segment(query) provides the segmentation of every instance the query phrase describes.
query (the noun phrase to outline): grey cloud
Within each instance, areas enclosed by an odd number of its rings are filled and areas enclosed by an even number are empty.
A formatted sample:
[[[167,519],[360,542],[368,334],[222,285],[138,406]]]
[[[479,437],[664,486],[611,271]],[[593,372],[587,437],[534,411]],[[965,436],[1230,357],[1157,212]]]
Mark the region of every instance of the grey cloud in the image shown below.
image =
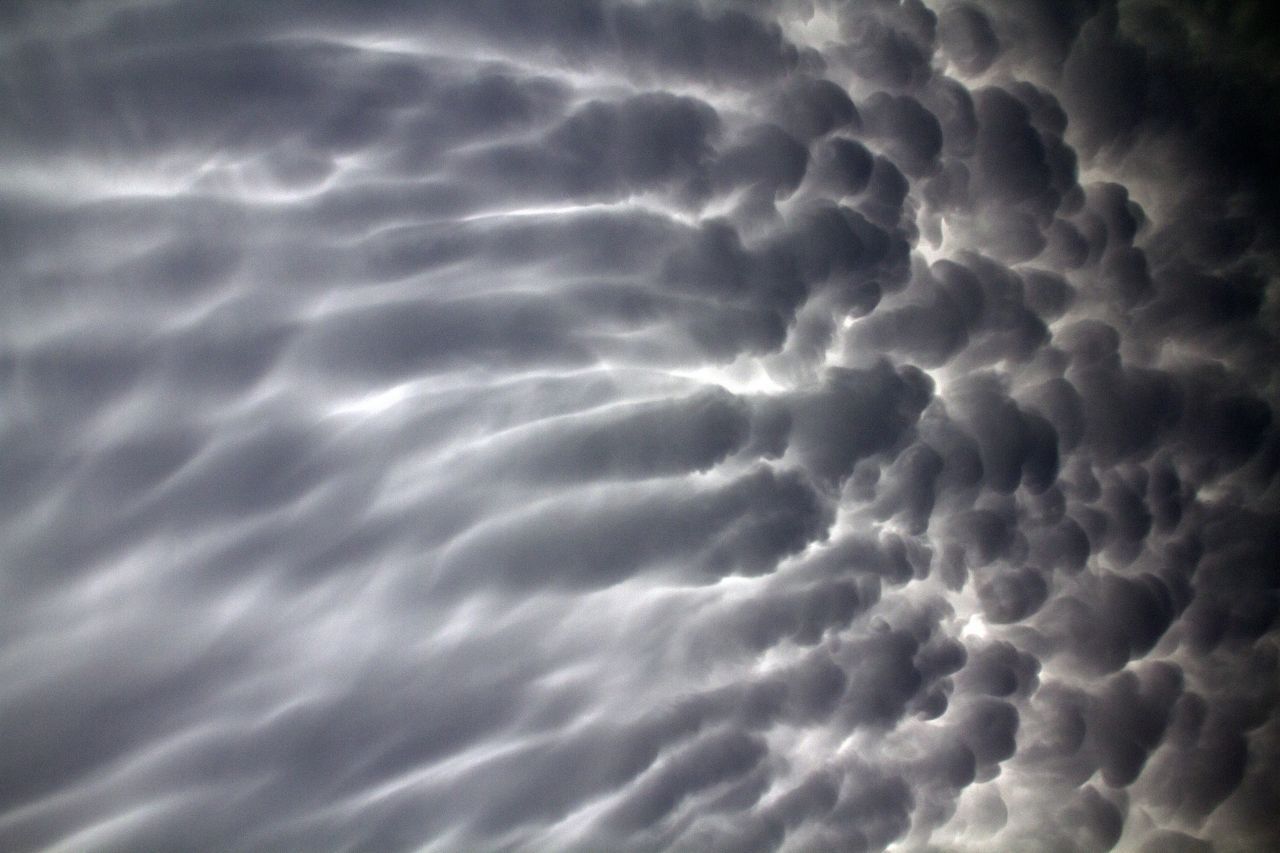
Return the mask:
[[[1136,779],[1148,755],[1160,743],[1169,720],[1169,716],[1182,687],[1181,673],[1171,665],[1151,664],[1135,672],[1124,672],[1110,678],[1100,696],[1093,698],[1086,713],[1087,729],[1086,746],[1096,753],[1104,782],[1113,787],[1124,787]]]
[[[1033,555],[1035,559],[1043,563],[1070,571],[1078,571],[1084,567],[1091,552],[1091,543],[1086,532],[1076,520],[1067,517],[1043,532],[1035,541]]]
[[[962,315],[952,299],[944,291],[928,303],[907,305],[899,308],[882,310],[858,330],[868,344],[882,351],[900,352],[924,367],[935,367],[944,364],[968,343],[968,336]]]
[[[874,84],[904,90],[920,84],[929,76],[929,58],[932,46],[934,16],[921,3],[908,3],[897,15],[898,10],[874,5],[840,7],[840,25],[845,41],[840,47],[837,56],[849,65],[856,74]]]
[[[868,573],[886,578],[891,582],[899,584],[907,582],[914,576],[916,569],[901,538],[888,534],[877,539],[859,535],[851,535],[832,540],[823,548],[812,554],[804,563],[805,568],[820,575],[839,577],[848,572]]]
[[[540,361],[547,364],[588,365],[595,359],[587,343],[574,338],[574,319],[541,299],[527,295],[510,295],[432,303],[410,302],[351,310],[309,329],[299,343],[298,361],[328,372],[362,381],[392,382],[425,372],[435,372],[494,362],[510,365]]]
[[[1172,784],[1172,778],[1158,772],[1152,772],[1153,801],[1166,808],[1173,808],[1191,815],[1204,816],[1235,790],[1245,778],[1247,747],[1244,735],[1219,716],[1210,714],[1202,698],[1195,694],[1186,693],[1172,710],[1170,746],[1152,757],[1156,771],[1178,765],[1181,775],[1181,784]]]
[[[1083,438],[1086,425],[1083,401],[1075,387],[1065,379],[1058,377],[1047,381],[1026,392],[1026,404],[1052,424],[1058,436],[1060,448],[1065,451],[1073,450]]]
[[[927,529],[936,501],[937,480],[944,468],[943,458],[936,450],[926,444],[915,444],[903,452],[894,463],[886,478],[885,488],[881,489],[878,498],[877,514],[884,519],[899,513],[905,517],[908,531],[916,536]]]
[[[1033,310],[1044,320],[1056,320],[1070,307],[1075,297],[1074,289],[1062,276],[1046,271],[1032,269],[1023,271],[1024,296],[1027,306]]]
[[[1170,626],[1179,609],[1168,584],[1154,575],[1144,574],[1131,578],[1112,573],[1104,576],[1079,597],[1058,597],[1041,612],[1038,623],[1050,638],[1051,647],[1068,652],[1077,664],[1091,671],[1110,672],[1119,669],[1135,656],[1150,650]]]
[[[1042,575],[1034,568],[998,569],[987,579],[979,580],[978,593],[986,619],[996,624],[1020,621],[1036,611],[1048,597],[1048,587]]]
[[[1211,843],[1187,834],[1171,830],[1161,830],[1149,836],[1140,849],[1144,853],[1155,853],[1155,851],[1169,851],[1169,853],[1212,853],[1214,847]]]
[[[978,121],[972,95],[963,85],[947,77],[938,76],[931,79],[929,85],[922,93],[922,102],[937,119],[942,133],[943,154],[955,157],[968,157],[972,155],[978,128]]]
[[[893,228],[899,225],[903,217],[904,205],[909,188],[908,182],[898,167],[886,158],[877,157],[874,162],[869,182],[865,191],[859,200],[858,209],[877,224],[886,228]]]
[[[400,225],[378,230],[361,243],[369,273],[377,280],[397,280],[418,274],[439,273],[464,260],[474,265],[494,267],[494,280],[483,282],[486,288],[501,288],[500,269],[547,269],[611,279],[651,273],[656,264],[655,256],[669,250],[671,243],[680,241],[683,229],[664,218],[639,211],[584,211],[562,217],[536,216],[476,220],[443,228],[438,224]]]
[[[1244,345],[1261,351],[1257,357],[1265,358],[1274,345],[1269,338],[1258,335],[1253,322],[1262,308],[1264,283],[1250,270],[1236,270],[1220,274],[1209,274],[1181,267],[1161,270],[1160,287],[1150,302],[1142,306],[1143,315],[1152,325],[1168,334],[1187,340],[1212,341],[1224,351],[1239,351]]]
[[[1140,457],[1149,453],[1158,437],[1179,418],[1182,399],[1176,384],[1167,374],[1137,368],[1116,370],[1097,365],[1072,371],[1071,380],[1080,393],[1085,422],[1085,439],[1098,460],[1105,462],[1114,462],[1130,456]]]
[[[891,449],[918,418],[932,391],[928,378],[917,370],[895,371],[884,361],[866,370],[834,370],[829,372],[822,388],[795,400],[792,412],[794,448],[809,469],[825,481],[838,482],[848,476],[860,458]]]
[[[815,80],[805,77],[801,77],[788,83],[777,96],[774,108],[778,113],[781,125],[797,137],[806,141],[852,125],[856,128],[860,123],[859,114],[848,94],[840,87],[829,80]]]
[[[1018,3],[1013,0],[992,0],[979,5],[989,12],[997,36],[1002,44],[1006,46],[1005,58],[1026,63],[1038,70],[1058,70],[1068,56],[1081,28],[1102,5],[1094,0],[1070,0],[1064,3],[1039,0],[1027,3]]]
[[[1051,175],[1047,161],[1045,147],[1038,132],[1031,126],[1029,112],[1018,100],[1001,89],[990,87],[977,90],[974,101],[979,130],[976,145],[975,179],[983,194],[1007,204],[1039,201],[1038,196],[1047,190]]]
[[[765,748],[761,741],[736,732],[713,733],[669,759],[653,775],[640,780],[638,788],[603,818],[613,831],[627,832],[650,826],[680,804],[690,794],[741,775],[749,770],[764,756]]]
[[[881,223],[872,223],[861,213],[846,207],[827,203],[808,206],[803,210],[782,244],[794,256],[806,281],[822,282],[840,274],[860,273],[864,276],[875,275],[883,288],[898,285],[906,278],[909,248],[899,235],[887,232]],[[905,188],[891,177],[883,179],[890,186],[875,186],[879,161],[872,168],[873,189],[869,190],[870,200],[892,211],[892,221],[897,221]]]
[[[957,388],[953,397],[957,414],[977,441],[986,482],[998,492],[1011,492],[1023,483],[1033,491],[1042,491],[1050,485],[1057,473],[1059,462],[1056,431],[1050,421],[1032,414],[1025,414],[1001,392],[994,377],[976,375],[963,387]]]
[[[914,661],[920,644],[911,634],[898,630],[888,630],[867,637],[841,651],[854,687],[847,693],[838,712],[839,720],[849,725],[864,725],[890,727],[906,712],[909,703],[926,682]]]
[[[878,91],[862,107],[867,135],[884,145],[891,159],[910,175],[917,176],[930,172],[942,150],[943,140],[942,128],[937,118],[916,99],[906,95],[889,95]]]
[[[665,2],[656,6],[586,0],[552,8],[525,0],[495,0],[480,4],[449,2],[424,10],[410,9],[405,17],[438,26],[463,38],[476,39],[491,48],[525,54],[549,53],[568,66],[585,61],[589,67],[622,67],[640,76],[654,78],[671,77],[711,81],[721,84],[749,84],[780,76],[797,66],[800,52],[782,36],[779,26],[737,10],[706,10],[693,3]],[[358,22],[361,11],[357,6],[348,13]]]
[[[1009,553],[1015,545],[1016,539],[1014,520],[1009,514],[990,509],[973,509],[966,512],[957,514],[950,519],[950,531],[953,542],[963,548],[968,562],[973,566],[984,566]]]
[[[1115,33],[1116,15],[1112,12],[1093,18],[1082,28],[1079,39],[1074,44],[1064,68],[1064,88],[1071,113],[1083,127],[1087,146],[1096,147],[1111,143],[1125,143],[1145,116],[1148,91],[1146,57],[1140,47]],[[1104,86],[1097,85],[1101,79],[1109,82]]]
[[[815,494],[794,474],[776,474],[762,467],[720,487],[701,486],[676,498],[655,487],[639,487],[631,493],[603,494],[585,508],[582,503],[588,496],[566,498],[483,523],[448,545],[440,571],[445,584],[454,588],[485,578],[489,583],[525,589],[561,584],[587,588],[611,585],[646,567],[662,568],[675,564],[681,573],[708,578],[736,571],[755,573],[767,571],[776,559],[799,550],[821,533],[827,512]]]
[[[483,448],[483,467],[480,472],[469,471],[467,475],[487,480],[495,477],[544,485],[560,481],[583,483],[598,480],[657,477],[708,470],[745,445],[751,430],[751,412],[747,404],[724,391],[709,391],[687,399],[611,407],[603,415],[566,418],[558,424],[540,424],[511,436],[497,438]]]
[[[1058,813],[1064,840],[1074,849],[1111,849],[1120,838],[1125,816],[1121,809],[1100,794],[1095,787],[1087,785]]]
[[[701,845],[709,843],[719,845],[724,844],[723,849],[773,849],[784,840],[788,832],[803,824],[806,820],[822,817],[831,811],[837,801],[839,790],[837,781],[828,773],[815,773],[781,796],[751,824],[741,827],[741,817],[735,822],[739,827],[730,827],[725,835],[715,834],[705,838],[687,838],[687,849],[705,849]],[[740,834],[735,834],[735,828],[739,829]]]
[[[1046,231],[1045,236],[1046,243],[1039,256],[1043,262],[1053,264],[1065,271],[1079,268],[1089,260],[1090,244],[1078,228],[1067,220],[1055,219]]]
[[[967,493],[981,482],[984,472],[981,456],[976,441],[947,416],[941,407],[932,406],[922,415],[921,432],[924,438],[941,454],[944,465],[939,482],[951,491]]]
[[[874,162],[873,156],[864,145],[854,140],[837,136],[828,141],[819,151],[819,164],[824,170],[824,176],[847,195],[856,195],[866,189],[871,179]]]
[[[1277,625],[1275,237],[1274,76],[1259,4],[1220,14],[1179,0],[764,2],[594,0],[252,5],[106,2],[86,7],[23,3],[6,14],[1,251],[10,279],[0,340],[0,560],[0,713],[12,734],[0,755],[0,844],[17,849],[587,849],[652,850],[1264,849],[1275,845]]]
[[[968,745],[980,765],[997,763],[1011,757],[1016,749],[1016,736],[1019,720],[1017,710],[1007,702],[984,698],[971,701],[961,709],[961,716],[956,722],[961,737]]]
[[[1185,402],[1185,412],[1180,433],[1194,451],[1214,460],[1204,462],[1197,473],[1205,480],[1211,480],[1221,471],[1226,471],[1243,464],[1260,449],[1273,421],[1271,409],[1263,400],[1240,388],[1232,388],[1230,378],[1210,366],[1193,374],[1183,376],[1183,398]]]
[[[839,629],[848,625],[854,617],[875,604],[879,596],[878,580],[862,578],[856,580],[819,580],[795,590],[784,588],[771,591],[770,595],[743,605],[709,624],[727,636],[739,636],[748,647],[760,650],[768,649],[788,637],[799,645],[815,645],[822,639],[828,629]]]
[[[649,60],[660,70],[672,68],[698,78],[734,80],[779,76],[795,67],[799,61],[798,50],[784,39],[778,26],[735,10],[723,11],[704,16],[696,7],[670,3],[653,10],[632,6],[619,6],[615,12],[620,45],[625,55]]]
[[[728,190],[742,185],[759,188],[777,197],[791,194],[804,178],[809,162],[809,150],[779,126],[768,123],[752,129],[742,143],[725,151],[712,167],[713,181]]]
[[[999,52],[1000,44],[990,21],[980,8],[964,3],[951,3],[940,16],[938,23],[938,40],[941,48],[962,73],[969,75],[979,74],[988,68]]]
[[[665,746],[678,746],[696,734],[706,721],[707,713],[696,705],[687,703],[668,712],[649,716],[617,725],[598,725],[570,740],[524,749],[478,770],[485,783],[495,786],[491,797],[478,804],[477,828],[503,828],[533,817],[550,817],[592,795],[618,789],[652,767]],[[754,738],[723,730],[702,743],[702,752],[720,750],[728,758],[757,750]],[[684,747],[685,760],[672,769],[673,774],[697,772],[688,765],[699,752],[698,744]],[[607,763],[593,765],[589,758],[610,742],[617,745]],[[660,786],[649,783],[649,798],[661,795]],[[560,784],[546,785],[548,778],[561,778]],[[661,770],[656,770],[653,776],[661,777]],[[640,797],[636,805],[642,805],[645,798]]]
[[[909,816],[914,800],[910,787],[901,777],[880,772],[873,768],[853,768],[845,776],[840,797],[827,820],[838,834],[820,834],[806,842],[817,844],[837,842],[847,844],[851,850],[870,850],[881,849],[905,833],[909,826]]]
[[[568,198],[614,198],[647,188],[678,184],[681,197],[694,200],[709,192],[707,165],[711,154],[710,139],[719,125],[714,108],[695,99],[658,92],[638,95],[621,102],[594,101],[581,106],[553,128],[536,144],[514,142],[494,146],[463,156],[457,166],[462,177],[482,180],[507,198],[529,201]]]
[[[983,645],[976,653],[971,655],[959,678],[962,684],[972,685],[975,691],[1000,698],[1016,695],[1025,696],[1038,686],[1039,663],[1033,656],[1021,651],[1008,642],[997,641]]]

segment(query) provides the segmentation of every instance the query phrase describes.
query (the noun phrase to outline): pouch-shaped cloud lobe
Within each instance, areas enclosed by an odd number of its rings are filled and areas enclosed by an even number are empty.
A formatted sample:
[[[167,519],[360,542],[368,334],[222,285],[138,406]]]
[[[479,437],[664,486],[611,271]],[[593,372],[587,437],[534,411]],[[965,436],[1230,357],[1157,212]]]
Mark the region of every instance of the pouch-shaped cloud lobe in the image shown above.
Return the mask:
[[[1261,3],[1199,6],[1174,0],[870,0],[623,0],[231,4],[110,2],[12,4],[0,40],[4,294],[0,436],[0,845],[7,850],[576,850],[1247,851],[1280,847],[1280,509],[1277,505],[1277,76]]]

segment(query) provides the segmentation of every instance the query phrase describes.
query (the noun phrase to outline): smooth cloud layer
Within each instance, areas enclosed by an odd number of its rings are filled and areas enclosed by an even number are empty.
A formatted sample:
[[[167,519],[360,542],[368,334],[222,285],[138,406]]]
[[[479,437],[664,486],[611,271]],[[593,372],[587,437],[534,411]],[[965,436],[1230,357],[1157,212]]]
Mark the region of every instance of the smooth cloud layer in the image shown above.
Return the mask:
[[[527,2],[16,5],[2,39],[6,307],[0,362],[7,412],[0,426],[0,719],[0,834],[6,849],[1251,850],[1280,844],[1272,817],[1280,795],[1276,364],[1273,67],[1251,3],[1227,16],[1179,2]]]

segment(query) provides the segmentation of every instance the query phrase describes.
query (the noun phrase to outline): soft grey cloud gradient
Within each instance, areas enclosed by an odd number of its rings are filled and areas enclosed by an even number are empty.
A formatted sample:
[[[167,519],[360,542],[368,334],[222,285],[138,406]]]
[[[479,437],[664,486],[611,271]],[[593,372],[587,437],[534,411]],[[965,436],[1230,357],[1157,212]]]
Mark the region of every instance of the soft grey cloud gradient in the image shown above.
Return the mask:
[[[1277,310],[1280,80],[1266,6],[1164,0],[629,0],[258,3],[109,0],[10,4],[0,28],[0,396],[0,846],[7,850],[1250,851],[1280,847],[1280,543]]]

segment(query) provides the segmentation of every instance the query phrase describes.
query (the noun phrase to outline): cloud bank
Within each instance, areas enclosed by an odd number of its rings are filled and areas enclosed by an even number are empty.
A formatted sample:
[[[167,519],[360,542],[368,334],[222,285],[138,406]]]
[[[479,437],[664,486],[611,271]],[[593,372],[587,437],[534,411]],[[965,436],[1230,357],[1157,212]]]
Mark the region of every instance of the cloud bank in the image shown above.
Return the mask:
[[[4,293],[0,436],[0,839],[7,850],[577,850],[1246,851],[1280,846],[1280,545],[1277,305],[1277,69],[1265,5],[1150,0],[754,0],[619,0],[225,4],[113,1],[12,4],[0,37]]]

